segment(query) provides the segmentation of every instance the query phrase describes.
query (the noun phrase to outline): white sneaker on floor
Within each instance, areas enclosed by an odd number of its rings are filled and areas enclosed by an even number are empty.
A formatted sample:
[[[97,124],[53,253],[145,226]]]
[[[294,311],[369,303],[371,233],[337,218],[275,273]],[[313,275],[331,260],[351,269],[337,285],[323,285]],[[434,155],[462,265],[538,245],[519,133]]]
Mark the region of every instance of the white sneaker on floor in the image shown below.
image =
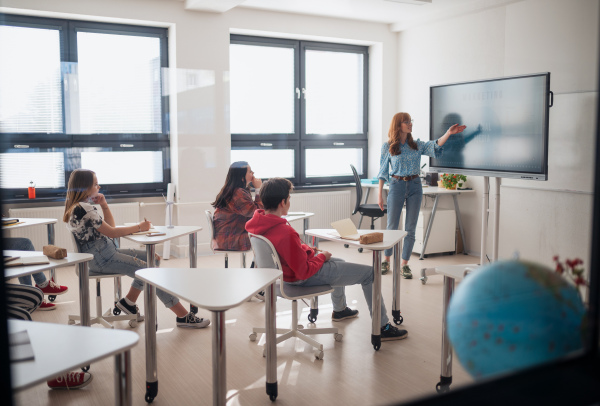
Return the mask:
[[[188,328],[197,328],[197,329],[206,327],[210,324],[209,320],[197,317],[196,315],[190,312],[185,316],[181,318],[177,316],[176,321],[177,327]]]

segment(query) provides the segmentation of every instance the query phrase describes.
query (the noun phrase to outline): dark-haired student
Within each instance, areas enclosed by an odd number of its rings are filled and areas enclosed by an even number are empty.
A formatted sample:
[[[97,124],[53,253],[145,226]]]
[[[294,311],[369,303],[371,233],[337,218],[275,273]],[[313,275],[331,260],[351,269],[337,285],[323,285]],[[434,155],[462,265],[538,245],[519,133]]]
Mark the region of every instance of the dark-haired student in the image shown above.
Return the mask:
[[[255,177],[250,165],[245,161],[239,161],[231,164],[226,177],[225,183],[212,205],[215,209],[213,218],[214,236],[213,250],[234,251],[246,251],[251,249],[250,241],[245,226],[246,222],[252,217],[256,209],[263,209],[259,191],[262,184],[261,179]],[[264,292],[259,292],[254,296],[260,300],[264,301]],[[256,191],[254,200],[250,192],[250,186],[254,187]]]
[[[282,216],[287,215],[290,207],[292,184],[289,180],[281,178],[274,178],[263,183],[261,190],[261,198],[265,209],[256,211],[250,221],[246,223],[246,230],[251,233],[266,237],[274,246],[279,256],[282,267],[284,281],[290,283],[302,286],[311,286],[329,284],[335,289],[331,294],[333,307],[332,320],[339,321],[356,317],[359,310],[353,310],[346,306],[345,286],[360,284],[371,315],[372,315],[372,294],[373,268],[370,266],[346,262],[341,259],[331,257],[331,253],[324,251],[317,253],[310,247],[302,242],[298,234]],[[382,298],[381,305],[381,341],[387,341],[405,339],[408,334],[406,330],[401,330],[391,325],[389,321],[384,303]]]

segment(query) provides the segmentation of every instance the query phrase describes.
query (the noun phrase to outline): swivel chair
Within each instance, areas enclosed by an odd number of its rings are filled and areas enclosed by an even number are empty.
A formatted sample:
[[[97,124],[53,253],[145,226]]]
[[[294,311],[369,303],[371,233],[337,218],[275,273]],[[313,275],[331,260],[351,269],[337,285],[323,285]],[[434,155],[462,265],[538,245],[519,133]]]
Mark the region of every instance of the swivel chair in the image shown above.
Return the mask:
[[[355,184],[356,190],[356,201],[354,210],[352,214],[360,213],[361,217],[359,228],[362,221],[363,216],[371,217],[371,222],[370,229],[374,230],[374,221],[384,216],[387,212],[387,206],[385,203],[383,212],[377,204],[373,204],[361,203],[362,197],[362,190],[361,181],[356,169],[352,164],[350,164],[354,177]],[[362,252],[362,248],[358,248],[359,252]]]

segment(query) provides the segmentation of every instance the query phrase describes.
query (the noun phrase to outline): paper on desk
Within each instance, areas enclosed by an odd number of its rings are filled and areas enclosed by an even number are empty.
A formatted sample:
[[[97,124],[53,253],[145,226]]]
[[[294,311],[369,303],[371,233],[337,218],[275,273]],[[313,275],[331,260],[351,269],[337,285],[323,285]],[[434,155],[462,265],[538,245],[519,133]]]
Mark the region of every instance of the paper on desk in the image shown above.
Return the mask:
[[[34,359],[34,354],[33,350],[27,330],[17,332],[9,334],[9,344],[10,358],[11,362],[25,361]]]
[[[360,235],[354,224],[351,219],[348,218],[331,223],[331,226],[337,231],[337,235],[334,233],[329,233],[332,235],[338,236],[343,239],[352,240],[356,241],[360,240]]]
[[[33,265],[46,264],[50,263],[47,256],[43,255],[39,256],[22,257],[18,258],[5,263],[4,264],[5,267],[24,266]]]
[[[140,231],[132,233],[131,235],[144,235],[152,233],[158,233],[159,231],[153,228],[151,228],[147,231]],[[124,223],[125,228],[126,227],[131,226],[136,226],[139,224],[137,223]]]

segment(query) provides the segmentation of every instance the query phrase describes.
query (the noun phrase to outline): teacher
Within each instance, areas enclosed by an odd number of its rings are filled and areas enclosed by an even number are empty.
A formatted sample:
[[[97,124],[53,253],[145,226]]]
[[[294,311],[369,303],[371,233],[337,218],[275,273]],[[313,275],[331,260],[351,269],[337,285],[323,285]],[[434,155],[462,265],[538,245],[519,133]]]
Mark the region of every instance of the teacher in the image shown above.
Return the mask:
[[[404,241],[402,253],[402,276],[406,279],[412,279],[412,274],[408,263],[415,241],[415,231],[422,199],[422,187],[419,175],[422,154],[439,159],[443,152],[442,147],[451,135],[462,132],[467,126],[456,124],[452,125],[443,136],[434,141],[423,142],[419,138],[415,141],[412,136],[413,121],[408,113],[400,112],[393,117],[388,134],[388,141],[382,145],[380,161],[378,197],[378,205],[383,211],[384,205],[382,194],[384,182],[389,182],[389,191],[387,201],[387,230],[397,230],[402,209],[406,201],[405,231],[408,233]],[[393,249],[389,248],[384,252],[385,257],[381,267],[383,275],[390,271],[390,259]]]

